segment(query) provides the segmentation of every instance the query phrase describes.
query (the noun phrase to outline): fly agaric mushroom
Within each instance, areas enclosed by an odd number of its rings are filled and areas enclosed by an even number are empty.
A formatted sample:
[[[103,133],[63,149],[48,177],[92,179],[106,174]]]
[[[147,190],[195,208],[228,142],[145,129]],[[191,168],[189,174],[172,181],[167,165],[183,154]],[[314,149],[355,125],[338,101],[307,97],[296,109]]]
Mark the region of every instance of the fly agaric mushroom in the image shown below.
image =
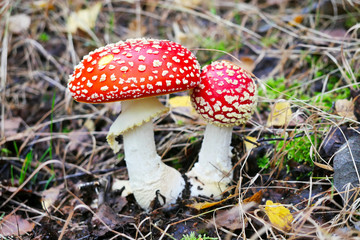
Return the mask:
[[[164,205],[174,203],[184,189],[185,183],[180,173],[162,162],[156,151],[152,119],[168,110],[159,102],[156,96],[182,91],[193,88],[200,83],[200,67],[194,55],[186,48],[176,43],[166,40],[144,39],[129,39],[97,49],[85,56],[69,79],[68,88],[76,101],[90,103],[103,103],[127,100],[122,103],[122,112],[110,128],[107,140],[115,153],[120,150],[120,146],[116,139],[119,135],[123,134],[123,143],[130,184],[138,204],[145,209],[149,209],[151,203],[159,194],[164,201]]]
[[[217,61],[209,65],[202,68],[201,79],[201,83],[191,91],[191,101],[195,109],[208,123],[205,130],[204,137],[198,161],[187,175],[191,186],[191,195],[219,198],[232,179],[231,148],[230,146],[233,126],[243,124],[250,119],[255,108],[257,99],[256,94],[256,85],[250,74],[238,66],[228,61]]]

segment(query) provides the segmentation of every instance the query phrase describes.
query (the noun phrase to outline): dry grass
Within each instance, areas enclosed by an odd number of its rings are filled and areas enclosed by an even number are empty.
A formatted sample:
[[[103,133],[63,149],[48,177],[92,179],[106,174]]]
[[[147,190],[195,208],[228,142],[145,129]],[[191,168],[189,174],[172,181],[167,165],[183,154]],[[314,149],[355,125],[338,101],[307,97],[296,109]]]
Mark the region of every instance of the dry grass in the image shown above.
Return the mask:
[[[359,198],[345,204],[332,186],[332,173],[333,156],[325,156],[322,150],[333,129],[340,129],[346,137],[345,126],[359,135],[358,120],[339,116],[327,103],[329,97],[333,102],[344,96],[350,99],[350,92],[359,94],[360,45],[359,32],[360,9],[357,1],[256,1],[167,1],[104,1],[94,28],[72,33],[66,31],[66,20],[72,12],[92,6],[96,1],[20,1],[4,0],[0,5],[1,62],[0,67],[1,122],[0,155],[0,217],[15,212],[35,225],[34,229],[18,239],[80,239],[178,239],[187,231],[205,231],[207,235],[221,239],[347,239],[359,237]],[[219,58],[233,60],[248,67],[255,66],[253,72],[258,78],[258,84],[262,91],[258,109],[249,124],[234,129],[234,160],[236,172],[231,192],[233,197],[215,207],[197,212],[185,206],[189,200],[179,203],[176,210],[157,209],[147,214],[141,211],[131,196],[127,198],[128,203],[118,213],[120,225],[111,225],[93,203],[104,193],[112,202],[117,196],[96,191],[102,187],[78,188],[81,184],[106,180],[111,184],[112,178],[127,179],[123,154],[114,156],[105,139],[106,133],[119,110],[119,103],[93,105],[73,102],[66,92],[66,85],[73,68],[86,53],[105,44],[134,37],[166,38],[184,44],[196,54],[202,66]],[[156,121],[156,140],[159,153],[168,164],[178,167],[184,174],[196,160],[202,138],[204,123],[192,116],[171,112]],[[268,141],[260,142],[269,155],[269,169],[257,168],[256,160],[265,154],[257,150],[250,154],[244,153],[242,138],[248,134],[258,139],[271,138],[289,138],[291,143],[298,132],[305,139],[317,138],[308,151],[308,157],[316,164],[287,162],[288,150],[285,146],[272,152]],[[234,230],[214,224],[213,217],[222,209],[230,208],[252,196],[261,189],[263,193],[255,206],[246,210],[239,209],[239,228]],[[269,127],[266,123],[271,104],[285,98],[302,119],[295,124],[278,128]],[[274,227],[264,213],[264,204],[267,199],[283,203],[291,212],[295,219],[288,232]],[[45,188],[53,189],[62,183],[66,183],[49,210],[43,210],[41,198]],[[10,25],[11,17],[21,13],[31,18],[31,24],[17,34]],[[18,182],[22,167],[29,157],[29,151],[32,160],[24,182]],[[284,91],[269,85],[268,79],[283,77]],[[94,228],[93,221],[96,217],[100,220]]]

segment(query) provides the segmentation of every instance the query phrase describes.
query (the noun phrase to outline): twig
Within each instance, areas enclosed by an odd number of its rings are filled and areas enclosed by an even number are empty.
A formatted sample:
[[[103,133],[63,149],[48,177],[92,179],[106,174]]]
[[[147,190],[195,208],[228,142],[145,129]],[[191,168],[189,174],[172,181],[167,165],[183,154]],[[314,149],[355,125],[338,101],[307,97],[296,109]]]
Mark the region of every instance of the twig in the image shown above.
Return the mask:
[[[67,175],[64,177],[53,179],[50,182],[51,183],[57,181],[63,181],[68,179],[77,178],[84,176],[89,175],[89,173],[87,172],[80,172],[82,173],[78,173]],[[90,171],[90,174],[99,174],[103,174],[112,172],[121,171],[126,169],[126,167],[117,167],[115,168],[107,169]],[[48,183],[49,181],[48,180],[44,180],[37,183],[39,185],[43,185]]]

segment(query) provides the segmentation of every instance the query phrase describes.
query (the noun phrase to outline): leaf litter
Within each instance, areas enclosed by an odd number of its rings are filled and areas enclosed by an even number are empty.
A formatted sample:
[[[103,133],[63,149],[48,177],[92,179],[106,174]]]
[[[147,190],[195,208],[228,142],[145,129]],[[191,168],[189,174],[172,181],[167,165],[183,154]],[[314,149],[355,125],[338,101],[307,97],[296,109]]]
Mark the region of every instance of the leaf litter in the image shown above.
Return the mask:
[[[273,239],[293,238],[322,239],[341,236],[344,240],[359,235],[357,202],[345,197],[357,193],[355,188],[344,188],[349,182],[356,186],[357,157],[352,162],[344,144],[355,145],[352,139],[359,135],[359,88],[356,79],[360,65],[358,56],[357,9],[349,2],[340,4],[324,1],[312,4],[283,1],[264,1],[258,4],[228,1],[215,1],[207,3],[198,1],[165,1],[161,2],[137,1],[104,2],[27,1],[22,4],[16,1],[5,1],[5,5],[0,9],[3,23],[9,18],[9,29],[0,28],[2,49],[8,49],[1,59],[1,73],[7,75],[1,79],[0,93],[1,97],[0,182],[0,202],[8,201],[0,210],[0,215],[15,227],[5,233],[27,239],[96,239],[124,238],[181,239],[183,235],[195,232],[222,239],[252,238]],[[232,156],[235,173],[228,193],[219,201],[204,198],[190,199],[186,197],[169,208],[156,208],[144,213],[137,205],[126,181],[119,183],[117,179],[128,179],[122,152],[114,156],[104,138],[120,106],[91,105],[66,101],[64,91],[70,73],[80,58],[101,45],[134,36],[141,37],[168,38],[188,46],[198,57],[202,66],[219,58],[238,62],[258,77],[257,83],[265,88],[266,94],[261,94],[257,111],[249,123],[234,128]],[[183,173],[187,172],[196,161],[206,123],[193,112],[186,93],[160,99],[165,103],[173,106],[173,111],[156,120],[155,136],[158,148],[167,164],[177,168]],[[20,174],[27,179],[39,164],[53,159],[60,160],[64,165],[50,164],[42,169],[19,190],[18,181]],[[297,151],[286,149],[287,144],[297,142],[297,135],[310,140],[304,144],[292,145]],[[33,161],[26,172],[21,173],[23,163],[30,154]],[[277,83],[270,87],[262,83],[272,78]],[[299,152],[307,162],[296,162]],[[19,232],[17,224],[24,224],[24,232]],[[337,189],[342,189],[339,194],[332,186],[332,180]],[[259,159],[270,164],[258,165]],[[51,108],[53,95],[55,108]],[[6,31],[12,35],[6,39]]]

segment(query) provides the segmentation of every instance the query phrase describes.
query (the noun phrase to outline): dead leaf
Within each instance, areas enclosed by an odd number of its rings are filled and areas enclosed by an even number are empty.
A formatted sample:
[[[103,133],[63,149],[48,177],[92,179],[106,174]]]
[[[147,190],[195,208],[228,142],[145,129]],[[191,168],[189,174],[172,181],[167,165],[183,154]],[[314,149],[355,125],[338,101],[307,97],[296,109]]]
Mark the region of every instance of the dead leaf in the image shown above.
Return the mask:
[[[10,236],[19,236],[31,231],[32,231],[35,225],[34,223],[31,223],[25,219],[23,219],[20,215],[16,215],[12,214],[4,217],[0,222],[0,235],[5,237]]]
[[[72,33],[76,33],[76,32],[78,28],[86,32],[90,29],[94,27],[95,27],[96,20],[101,9],[102,4],[103,3],[99,2],[88,8],[80,10],[76,12],[72,12],[67,20],[67,30]]]
[[[289,20],[289,25],[294,26],[295,26],[302,23],[303,19],[304,19],[303,15],[299,15],[295,16],[290,22]]]
[[[78,150],[76,151],[81,152],[83,151],[85,147],[83,143],[91,142],[89,138],[90,138],[89,133],[85,128],[82,128],[78,130],[75,130],[69,133],[68,136],[70,140],[69,143],[69,151],[71,151]]]
[[[243,200],[243,204],[244,203],[254,202],[260,204],[262,197],[263,193],[262,190],[260,190],[250,197],[247,198]]]
[[[9,17],[9,31],[16,34],[19,34],[28,30],[30,26],[31,20],[31,19],[28,15],[24,14],[17,14]]]
[[[257,145],[255,143],[257,142],[257,138],[249,136],[246,136],[244,141],[245,145],[246,152],[250,152],[253,149],[257,147]]]
[[[41,203],[42,201],[42,206],[44,210],[49,211],[51,206],[52,208],[53,206],[53,205],[58,198],[60,191],[60,190],[64,189],[64,184],[60,184],[59,186],[53,187],[46,190],[41,193],[42,198]]]
[[[194,202],[196,203],[185,205],[188,207],[196,209],[200,211],[201,210],[209,208],[220,204],[232,197],[234,196],[232,195],[231,195],[226,198],[222,200],[215,202],[207,202],[209,201],[201,202]]]
[[[354,103],[354,114],[356,117],[358,122],[359,120],[360,122],[360,90],[351,90],[351,95],[354,100],[353,99]]]
[[[334,169],[330,166],[325,164],[319,163],[314,161],[314,165],[315,165],[320,168],[330,171],[334,171]]]
[[[265,212],[268,217],[270,221],[275,227],[285,231],[290,231],[292,222],[294,219],[289,209],[285,208],[282,204],[278,203],[274,203],[270,200],[266,200]]]
[[[94,228],[94,233],[98,236],[102,236],[104,235],[112,229],[115,229],[119,227],[123,227],[125,224],[130,223],[135,221],[132,217],[123,215],[124,216],[118,216],[111,207],[105,203],[101,205],[100,205],[99,209],[93,217],[91,221]],[[103,225],[105,223],[107,226]]]
[[[244,218],[242,218],[240,214],[241,210],[238,205],[237,205],[229,209],[217,211],[215,219],[215,222],[217,226],[225,227],[231,230],[233,230],[240,229],[247,226],[247,222],[246,222],[244,227]]]
[[[84,127],[90,132],[95,131],[95,124],[93,120],[89,118],[89,119],[86,120],[84,124]]]
[[[43,9],[48,10],[46,9],[53,10],[54,8],[53,1],[45,0],[39,0],[37,1],[33,1],[31,4],[32,7],[36,9],[43,10]]]
[[[279,127],[288,125],[291,120],[292,114],[290,103],[290,102],[283,100],[282,101],[276,102],[272,108],[272,110],[269,116],[268,115],[267,125],[268,127],[273,126]]]
[[[13,117],[15,118],[5,119],[4,126],[5,124],[5,136],[8,137],[16,134],[19,130],[20,125],[22,121],[23,120],[19,117]]]
[[[335,102],[335,109],[338,115],[344,117],[349,118],[355,120],[356,120],[356,118],[354,114],[354,104],[352,101],[345,99],[340,99]]]
[[[186,123],[188,122],[192,124],[194,120],[202,121],[202,117],[200,119],[198,114],[193,107],[192,107],[190,98],[187,94],[183,96],[176,96],[169,99],[169,104],[173,113],[177,113],[176,116],[176,121],[182,121]]]
[[[252,58],[245,56],[240,58],[241,64],[237,64],[239,65],[247,71],[251,73],[255,68],[256,65],[255,64],[254,60]]]

